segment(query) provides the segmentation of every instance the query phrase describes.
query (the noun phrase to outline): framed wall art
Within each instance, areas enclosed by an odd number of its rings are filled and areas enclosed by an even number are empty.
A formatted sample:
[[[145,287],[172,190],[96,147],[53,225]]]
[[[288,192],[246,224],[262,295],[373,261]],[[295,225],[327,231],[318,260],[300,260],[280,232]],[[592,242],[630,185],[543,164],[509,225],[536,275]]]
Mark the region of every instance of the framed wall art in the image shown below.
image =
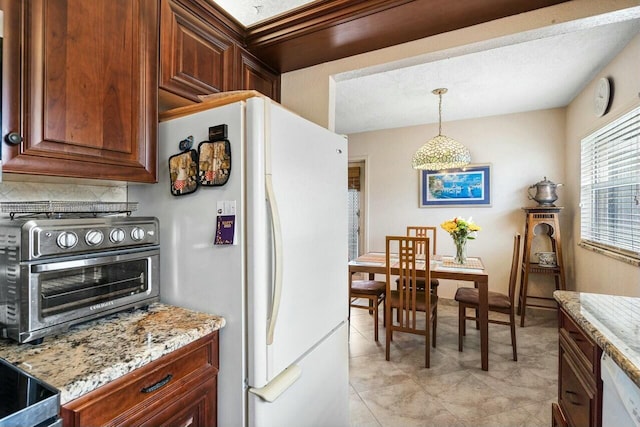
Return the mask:
[[[491,206],[491,165],[470,165],[463,168],[440,171],[420,171],[420,207],[474,206]]]

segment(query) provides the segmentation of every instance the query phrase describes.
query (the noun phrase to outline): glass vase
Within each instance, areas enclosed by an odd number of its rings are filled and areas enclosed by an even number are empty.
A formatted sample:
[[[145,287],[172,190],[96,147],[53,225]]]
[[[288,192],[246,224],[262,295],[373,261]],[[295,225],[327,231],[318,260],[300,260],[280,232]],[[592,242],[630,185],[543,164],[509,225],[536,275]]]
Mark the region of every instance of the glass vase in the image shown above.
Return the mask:
[[[467,256],[466,253],[466,247],[467,239],[456,239],[454,241],[456,248],[456,254],[454,259],[455,263],[460,264],[465,264]]]

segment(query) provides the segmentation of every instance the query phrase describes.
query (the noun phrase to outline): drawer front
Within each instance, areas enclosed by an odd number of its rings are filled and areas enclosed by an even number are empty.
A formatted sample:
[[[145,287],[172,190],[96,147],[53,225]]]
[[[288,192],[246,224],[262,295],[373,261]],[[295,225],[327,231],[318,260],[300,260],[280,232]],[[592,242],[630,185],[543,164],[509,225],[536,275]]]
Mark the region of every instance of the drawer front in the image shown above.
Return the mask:
[[[562,411],[565,415],[569,424],[573,426],[592,426],[594,402],[594,395],[588,391],[588,387],[582,379],[575,364],[567,353],[561,350],[559,401]]]
[[[218,359],[217,352],[217,332],[214,340],[210,338],[206,341],[199,340],[157,360],[80,398],[75,400],[64,406],[63,415],[67,419],[71,414],[64,415],[67,410],[73,413],[74,422],[65,425],[104,425],[126,416],[139,405],[149,406],[154,401],[168,396],[187,381],[199,375],[212,374],[217,374]]]
[[[176,426],[185,427],[217,427],[217,377],[210,377],[192,388],[181,397],[175,398],[170,402],[161,406],[153,416],[149,417],[149,412],[146,407],[140,413],[141,417],[140,421],[134,419],[129,422],[124,423],[122,427],[129,427],[132,425],[138,425],[141,427],[172,427]]]
[[[597,346],[569,316],[569,315],[562,310],[560,312],[560,333],[564,335],[571,342],[575,345],[586,358],[589,364],[589,370],[593,373],[595,373],[594,368],[597,364],[596,357],[597,359]]]

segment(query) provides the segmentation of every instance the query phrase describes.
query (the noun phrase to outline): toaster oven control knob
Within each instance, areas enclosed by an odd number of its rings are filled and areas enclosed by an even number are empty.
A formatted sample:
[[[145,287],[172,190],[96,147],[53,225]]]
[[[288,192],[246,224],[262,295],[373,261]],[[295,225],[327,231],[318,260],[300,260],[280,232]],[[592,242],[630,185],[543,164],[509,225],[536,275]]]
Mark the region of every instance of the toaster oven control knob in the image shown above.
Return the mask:
[[[102,231],[93,229],[87,232],[85,236],[85,240],[88,246],[96,246],[102,243],[102,242],[104,238]]]
[[[110,233],[109,237],[112,243],[119,243],[123,242],[126,236],[126,234],[124,230],[120,228],[114,228]]]
[[[74,247],[77,243],[78,239],[77,235],[73,232],[61,232],[57,238],[57,245],[62,249],[70,249]]]
[[[146,234],[144,229],[139,227],[134,227],[131,231],[131,239],[137,242],[142,241],[145,237]]]

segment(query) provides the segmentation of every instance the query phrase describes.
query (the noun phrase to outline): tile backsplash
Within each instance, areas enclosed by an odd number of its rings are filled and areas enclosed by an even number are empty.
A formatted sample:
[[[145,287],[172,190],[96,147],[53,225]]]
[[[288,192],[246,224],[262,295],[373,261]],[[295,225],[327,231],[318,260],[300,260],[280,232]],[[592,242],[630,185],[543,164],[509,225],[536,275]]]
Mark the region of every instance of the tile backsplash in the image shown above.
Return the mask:
[[[78,180],[66,179],[59,182],[43,182],[33,177],[21,177],[20,180],[9,180],[5,179],[0,184],[0,202],[45,201],[91,201],[114,202],[127,202],[127,190],[126,183],[98,182],[94,183],[87,180]]]

